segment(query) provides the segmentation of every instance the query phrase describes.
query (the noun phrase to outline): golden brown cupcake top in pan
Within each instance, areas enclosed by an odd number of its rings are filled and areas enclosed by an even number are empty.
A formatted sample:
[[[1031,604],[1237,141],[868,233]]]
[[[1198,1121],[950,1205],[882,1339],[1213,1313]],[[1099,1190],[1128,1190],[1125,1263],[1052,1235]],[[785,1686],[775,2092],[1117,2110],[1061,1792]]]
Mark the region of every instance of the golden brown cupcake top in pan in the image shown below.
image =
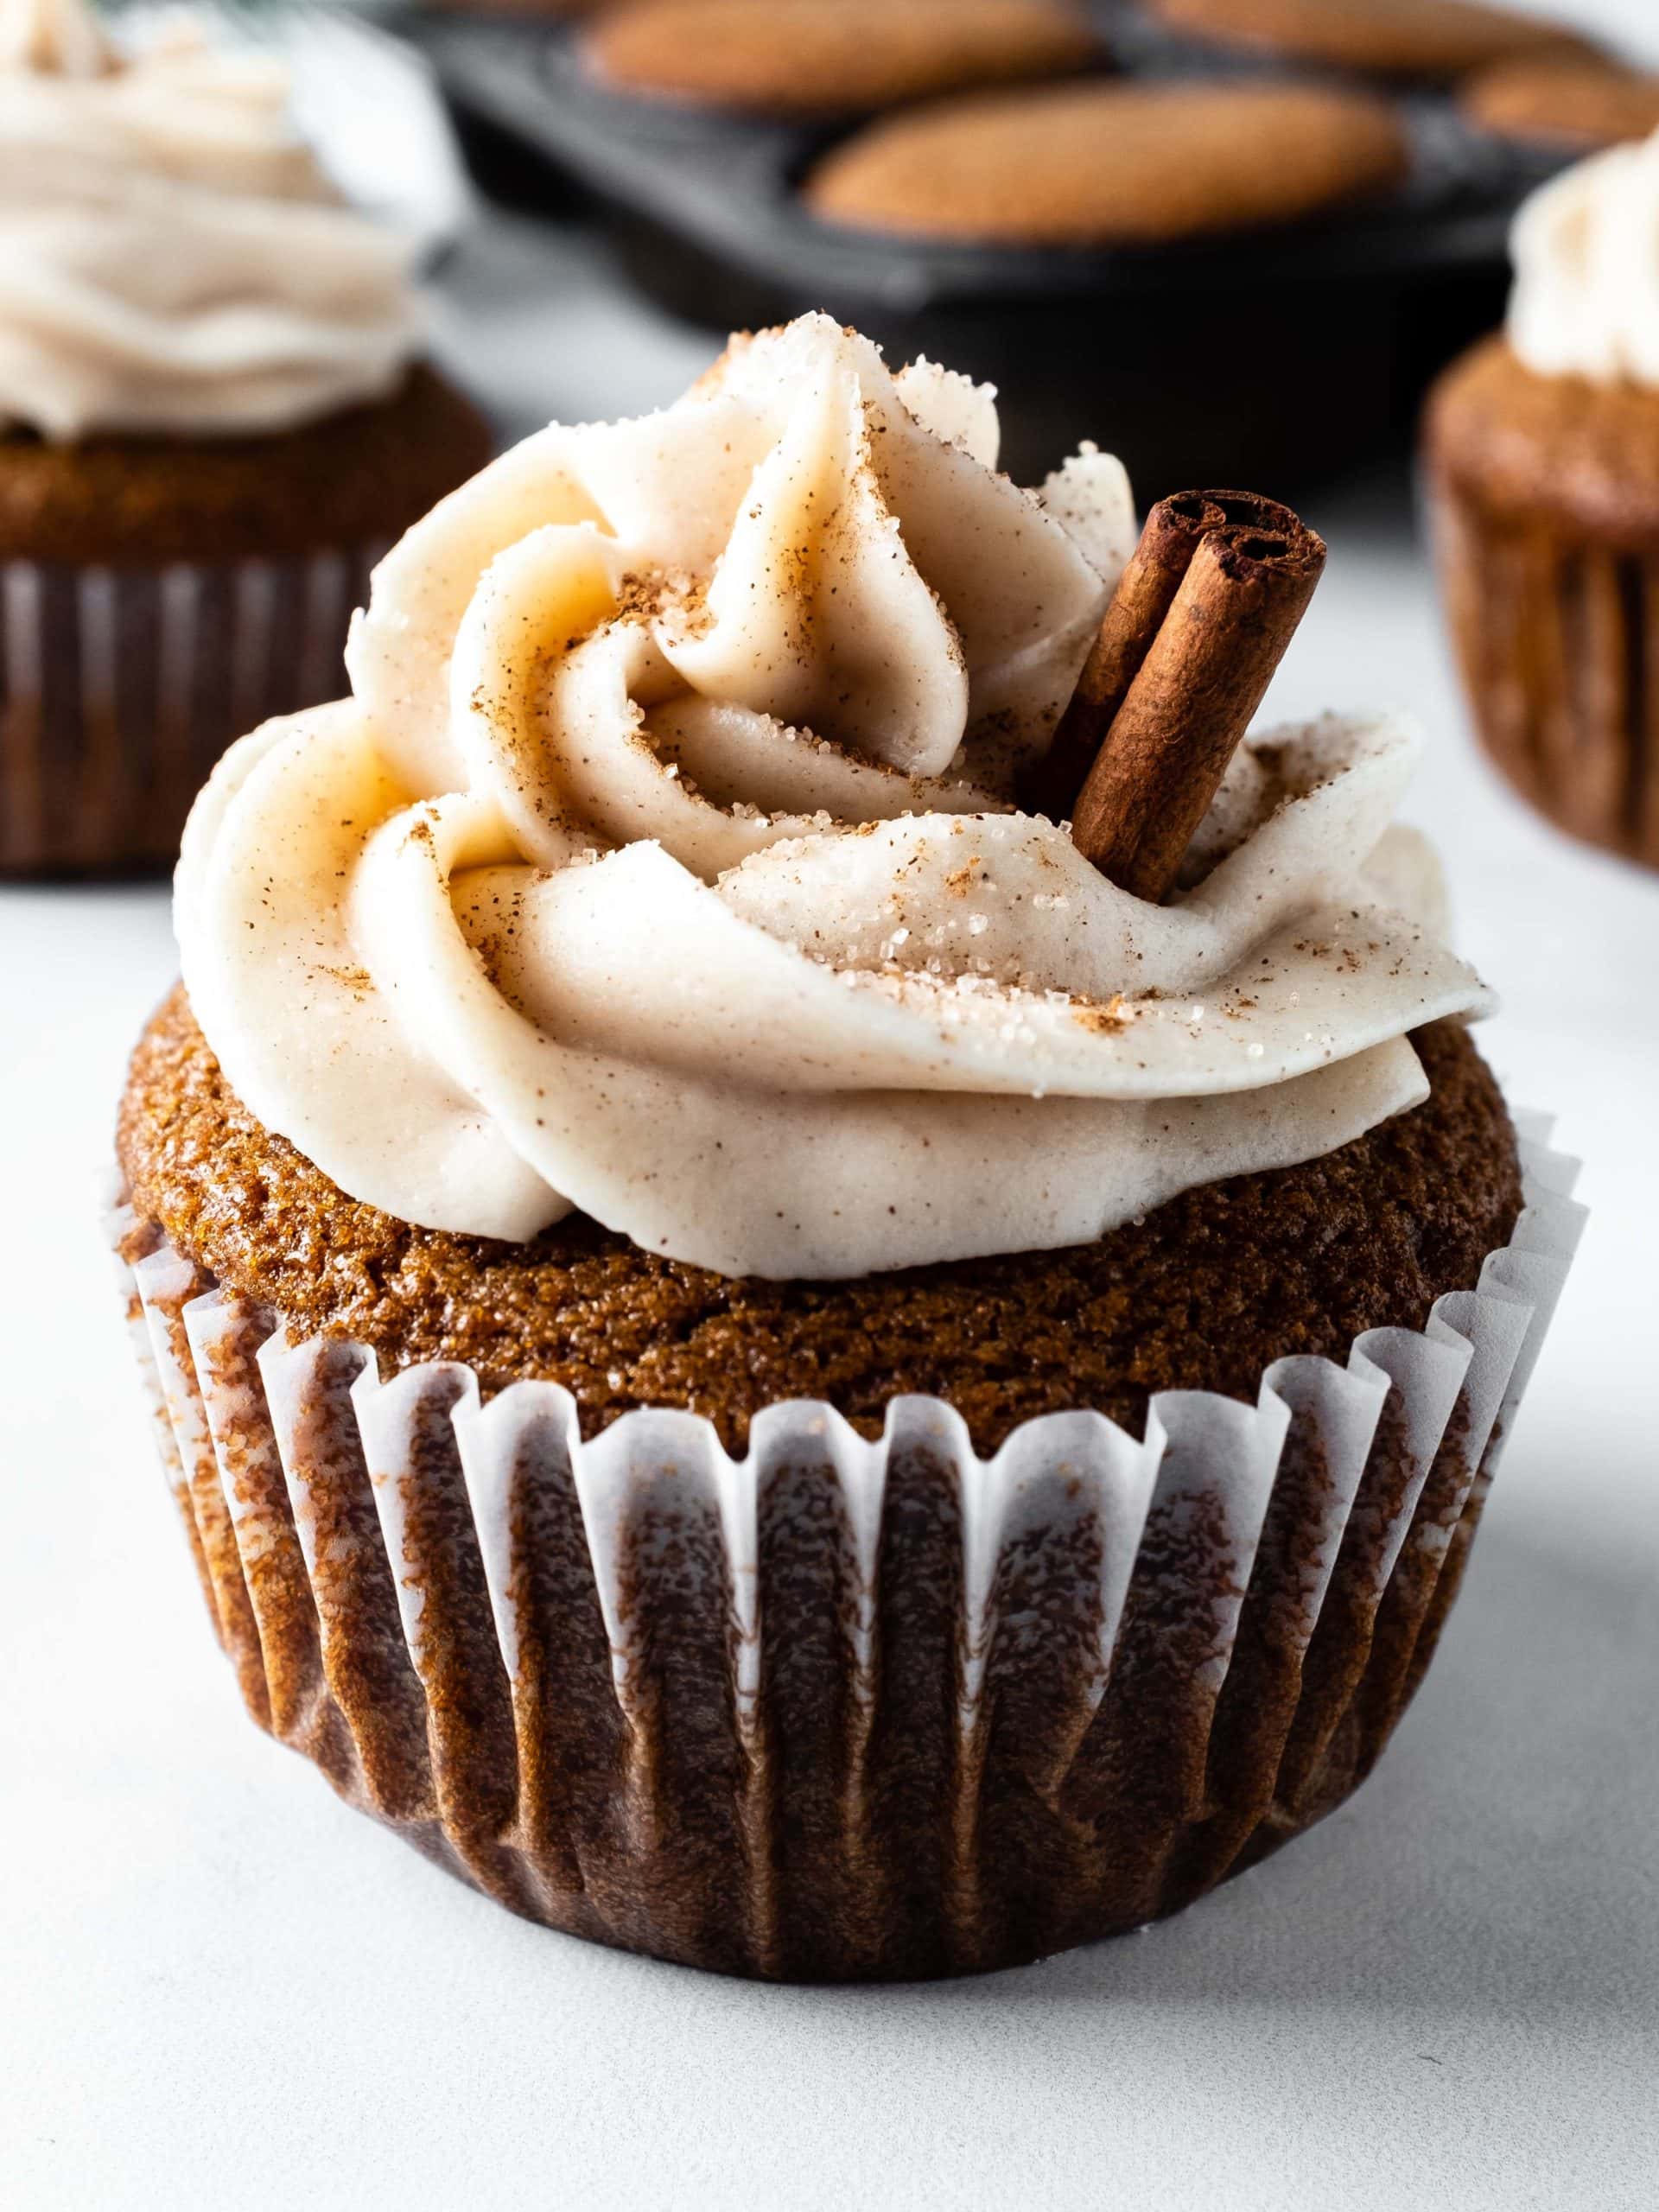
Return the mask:
[[[1158,244],[1294,221],[1396,184],[1408,169],[1408,148],[1402,125],[1389,105],[1363,93],[1298,85],[1147,86],[1099,81],[960,97],[875,122],[832,151],[808,177],[804,197],[817,214],[840,226],[898,234],[1034,245]]]
[[[472,1363],[488,1393],[529,1376],[556,1380],[573,1391],[588,1434],[640,1404],[689,1407],[710,1417],[729,1446],[741,1446],[753,1412],[781,1398],[824,1398],[872,1436],[895,1394],[938,1394],[959,1408],[981,1451],[995,1448],[1019,1422],[1049,1411],[1093,1406],[1140,1432],[1150,1393],[1171,1387],[1216,1389],[1255,1402],[1263,1365],[1291,1351],[1345,1358],[1354,1335],[1376,1325],[1420,1328],[1438,1294],[1475,1284],[1484,1254],[1509,1240],[1521,1201],[1516,1141],[1497,1088],[1463,1027],[1440,1023],[1414,1039],[1433,1088],[1430,1101],[1306,1165],[1205,1185],[1083,1247],[925,1267],[842,1283],[734,1280],[653,1255],[578,1215],[521,1246],[419,1229],[347,1198],[293,1147],[263,1128],[232,1094],[181,988],[154,1017],[136,1054],[120,1116],[119,1154],[138,1211],[222,1283],[282,1313],[296,1328],[368,1343],[388,1371],[432,1358]]]
[[[609,0],[444,0],[445,8],[480,15],[519,18],[528,21],[559,21],[595,13],[607,4]]]
[[[1098,53],[1098,41],[1085,18],[1065,0],[640,0],[596,18],[582,33],[582,51],[593,71],[613,86],[637,93],[734,110],[795,115],[831,113],[879,107],[955,87],[1054,73],[1083,66]]]
[[[1569,46],[1584,54],[1593,49],[1560,22],[1465,0],[1146,0],[1153,14],[1167,26],[1223,42],[1346,67],[1407,77],[1449,78],[1513,55]]]
[[[26,432],[0,433],[0,556],[54,563],[152,566],[175,560],[210,563],[303,553],[394,538],[491,458],[493,434],[474,404],[432,368],[417,365],[391,397],[330,414],[315,423],[270,434],[221,437],[114,435],[54,445]]]
[[[1476,74],[1460,89],[1459,104],[1468,119],[1499,137],[1519,142],[1587,150],[1645,137],[1659,128],[1659,75],[1624,69],[1588,59],[1535,57],[1502,63]]]

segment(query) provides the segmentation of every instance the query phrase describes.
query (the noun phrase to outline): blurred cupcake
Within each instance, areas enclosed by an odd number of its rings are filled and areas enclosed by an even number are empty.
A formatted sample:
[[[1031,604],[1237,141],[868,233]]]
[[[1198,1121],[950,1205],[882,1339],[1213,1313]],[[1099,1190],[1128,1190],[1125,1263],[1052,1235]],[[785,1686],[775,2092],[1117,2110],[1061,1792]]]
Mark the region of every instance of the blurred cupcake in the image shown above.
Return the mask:
[[[839,227],[887,234],[1035,245],[1165,245],[1290,225],[1385,196],[1406,179],[1411,164],[1408,137],[1392,106],[1362,92],[1294,83],[1156,84],[1089,80],[968,94],[929,103],[871,123],[830,149],[803,181],[804,200],[816,216]],[[1261,149],[1241,165],[1241,147]]]
[[[1228,47],[1396,79],[1440,80],[1452,79],[1491,63],[1520,56],[1585,54],[1590,45],[1558,20],[1472,0],[1147,0],[1152,14],[1170,29]]]
[[[184,982],[144,1033],[121,1106],[118,1242],[164,1450],[216,1621],[252,1713],[359,1804],[512,1909],[575,1934],[736,1973],[830,1979],[949,1974],[1020,1961],[1170,1912],[1319,1818],[1369,1770],[1428,1661],[1572,1242],[1555,1162],[1526,1191],[1524,1151],[1465,1028],[1486,995],[1447,946],[1433,855],[1389,821],[1416,747],[1394,722],[1334,718],[1249,743],[1228,767],[1167,903],[1124,889],[1074,834],[1012,796],[1099,697],[1101,653],[1155,569],[1116,463],[1091,448],[1031,495],[999,474],[992,393],[925,363],[891,376],[869,343],[817,316],[745,341],[664,414],[532,437],[415,527],[383,565],[348,653],[353,696],[255,732],[224,760],[192,814],[176,884]],[[1114,734],[1185,665],[1187,613],[1214,584],[1253,650],[1280,511],[1229,495],[1157,510],[1188,564],[1111,726]],[[1230,682],[1202,621],[1194,710]]]
[[[341,205],[288,119],[289,75],[275,60],[217,49],[177,22],[130,52],[115,47],[79,0],[0,0],[0,871],[110,870],[167,862],[194,791],[226,742],[256,721],[337,691],[346,622],[374,560],[411,520],[486,459],[490,435],[473,406],[420,360],[424,330],[404,241]]]
[[[1478,73],[1459,89],[1459,106],[1470,122],[1495,137],[1524,146],[1582,152],[1645,137],[1659,128],[1659,74],[1623,67],[1608,59],[1537,56],[1503,62]]]
[[[1102,58],[1102,46],[1087,17],[1067,0],[630,0],[594,16],[582,35],[582,52],[594,77],[620,92],[736,111],[807,117],[886,107],[952,88],[1063,73]]]
[[[1490,754],[1517,789],[1561,829],[1655,868],[1659,861],[1659,137],[1592,156],[1542,189],[1524,207],[1513,232],[1516,277],[1505,334],[1488,340],[1449,369],[1431,397],[1425,431],[1428,488],[1448,616],[1477,726]]]

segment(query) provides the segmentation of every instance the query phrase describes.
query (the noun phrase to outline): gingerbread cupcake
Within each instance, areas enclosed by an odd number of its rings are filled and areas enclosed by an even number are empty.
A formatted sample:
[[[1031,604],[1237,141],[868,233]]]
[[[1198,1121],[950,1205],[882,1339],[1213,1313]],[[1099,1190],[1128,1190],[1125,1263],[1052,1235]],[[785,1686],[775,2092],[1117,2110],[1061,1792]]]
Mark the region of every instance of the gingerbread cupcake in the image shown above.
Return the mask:
[[[1594,50],[1563,22],[1471,0],[1147,0],[1153,16],[1167,27],[1224,46],[1395,79],[1439,80],[1452,79],[1487,65],[1524,56],[1585,54]]]
[[[807,176],[803,194],[815,214],[840,227],[916,237],[1065,245],[1160,245],[1256,230],[1308,219],[1386,192],[1404,179],[1410,163],[1407,133],[1390,105],[1362,92],[1297,84],[1155,85],[1102,81],[966,94],[878,120],[831,149]],[[1241,162],[1242,145],[1264,150]]]
[[[1459,90],[1459,105],[1466,119],[1491,135],[1522,146],[1582,152],[1646,137],[1659,128],[1659,74],[1621,67],[1611,60],[1572,57],[1532,57],[1499,64],[1475,74]]]
[[[1101,45],[1085,16],[1068,0],[635,0],[595,16],[582,34],[582,54],[594,76],[615,91],[753,114],[808,117],[884,107],[960,86],[1061,73],[1101,58]]]
[[[0,0],[0,872],[113,869],[167,863],[195,788],[225,746],[253,721],[336,692],[346,624],[375,559],[414,518],[487,458],[489,432],[473,406],[420,359],[425,332],[404,240],[341,205],[288,118],[288,72],[272,59],[213,48],[188,25],[168,24],[140,46],[118,48],[78,0]]]
[[[842,1979],[951,1974],[1020,1961],[1170,1912],[1306,1827],[1365,1774],[1427,1663],[1573,1239],[1559,1167],[1528,1150],[1467,1035],[1485,991],[1447,947],[1433,855],[1389,822],[1415,743],[1389,720],[1333,718],[1235,745],[1317,579],[1325,549],[1283,508],[1230,493],[1164,503],[1137,541],[1122,469],[1091,448],[1029,494],[1000,474],[992,393],[926,364],[891,375],[870,344],[814,316],[746,341],[663,415],[536,435],[438,507],[384,562],[349,652],[351,697],[257,730],[226,757],[192,815],[176,884],[183,983],[144,1033],[120,1110],[118,1243],[163,1449],[219,1631],[255,1718],[436,1860],[522,1914],[587,1937],[740,1974]]]
[[[1516,276],[1506,329],[1452,365],[1432,394],[1424,431],[1427,486],[1447,613],[1476,724],[1487,751],[1511,783],[1561,829],[1652,867],[1659,867],[1659,707],[1650,643],[1659,594],[1659,283],[1652,257],[1659,230],[1659,137],[1594,156],[1543,188],[1524,207],[1513,232]]]

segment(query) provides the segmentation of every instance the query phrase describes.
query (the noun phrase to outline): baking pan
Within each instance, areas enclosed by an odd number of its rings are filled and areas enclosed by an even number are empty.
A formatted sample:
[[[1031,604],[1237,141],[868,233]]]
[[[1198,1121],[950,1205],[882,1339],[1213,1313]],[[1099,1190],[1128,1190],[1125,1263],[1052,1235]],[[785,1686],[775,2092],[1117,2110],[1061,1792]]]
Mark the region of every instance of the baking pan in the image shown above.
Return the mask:
[[[1122,454],[1144,499],[1198,480],[1255,481],[1293,492],[1402,440],[1430,378],[1457,351],[1501,318],[1507,283],[1506,230],[1518,201],[1548,168],[1465,128],[1448,98],[1424,89],[1401,97],[1414,153],[1409,177],[1387,198],[1296,226],[1154,249],[987,246],[839,232],[811,216],[795,189],[802,175],[857,118],[815,126],[731,115],[606,92],[583,69],[569,26],[441,13],[404,18],[461,111],[543,163],[550,213],[583,204],[604,223],[635,282],[661,305],[715,332],[769,325],[817,308],[870,334],[896,361],[924,353],[1000,387],[1005,467],[1033,481],[1086,436]],[[1094,10],[1123,73],[1152,77],[1254,75],[1259,68],[1170,41],[1111,7]]]

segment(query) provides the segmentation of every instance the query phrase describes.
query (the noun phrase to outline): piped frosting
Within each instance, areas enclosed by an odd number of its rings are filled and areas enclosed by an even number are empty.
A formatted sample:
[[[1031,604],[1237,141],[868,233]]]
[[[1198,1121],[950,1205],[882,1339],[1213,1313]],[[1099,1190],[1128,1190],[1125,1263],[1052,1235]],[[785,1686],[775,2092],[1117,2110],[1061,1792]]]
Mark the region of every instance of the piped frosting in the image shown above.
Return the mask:
[[[948,1258],[1080,1243],[1192,1185],[1325,1153],[1426,1095],[1408,1030],[1484,1003],[1478,979],[1446,950],[1433,856],[1389,823],[1416,746],[1391,720],[1329,720],[1243,749],[1192,850],[1185,889],[1161,907],[1135,900],[1084,862],[1062,827],[1017,809],[1019,768],[1048,741],[1136,530],[1119,464],[1085,451],[1033,494],[996,474],[994,395],[924,363],[893,376],[868,342],[811,317],[741,342],[675,407],[639,421],[539,432],[440,505],[383,563],[350,647],[351,698],[257,731],[227,755],[192,816],[176,887],[182,967],[199,1020],[241,1098],[355,1197],[421,1224],[523,1240],[576,1207],[651,1249],[733,1274],[841,1277]]]
[[[213,44],[186,19],[168,23],[130,49],[110,38],[81,0],[0,0],[0,421],[63,440],[103,432],[230,434],[282,429],[391,391],[421,342],[423,323],[406,239],[343,205],[289,119],[290,73],[277,56]]]

